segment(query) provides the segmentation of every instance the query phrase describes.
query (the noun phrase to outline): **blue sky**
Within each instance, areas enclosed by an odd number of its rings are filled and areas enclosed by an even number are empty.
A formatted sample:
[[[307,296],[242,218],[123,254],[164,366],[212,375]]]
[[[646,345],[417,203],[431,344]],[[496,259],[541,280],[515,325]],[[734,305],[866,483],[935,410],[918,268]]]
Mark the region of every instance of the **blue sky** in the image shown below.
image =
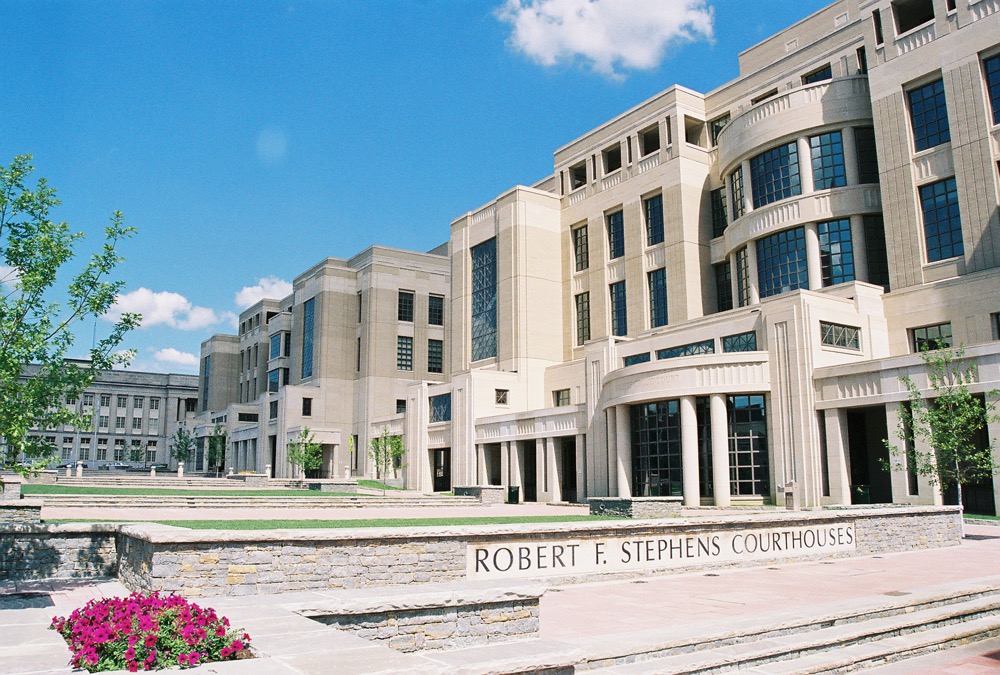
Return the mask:
[[[817,0],[506,0],[383,0],[307,2],[84,1],[4,0],[0,14],[0,163],[27,152],[64,202],[55,216],[89,235],[82,250],[92,250],[111,211],[119,209],[140,233],[122,248],[127,260],[119,270],[128,287],[122,306],[145,312],[144,327],[129,336],[126,346],[138,350],[133,369],[196,373],[199,343],[215,332],[235,332],[234,315],[263,291],[280,292],[298,274],[325,256],[348,257],[374,243],[425,251],[447,240],[450,221],[516,184],[531,184],[551,172],[553,150],[674,83],[705,92],[737,76],[737,53],[828,4]],[[90,343],[93,323],[80,328],[80,354]],[[98,335],[109,326],[98,320]]]

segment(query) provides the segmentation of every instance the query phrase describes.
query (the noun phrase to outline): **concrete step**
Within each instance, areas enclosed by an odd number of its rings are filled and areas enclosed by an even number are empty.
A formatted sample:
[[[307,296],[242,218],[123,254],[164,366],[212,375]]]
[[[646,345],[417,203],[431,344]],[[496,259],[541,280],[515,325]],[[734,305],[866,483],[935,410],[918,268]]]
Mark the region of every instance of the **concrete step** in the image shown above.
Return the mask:
[[[638,675],[656,673],[703,673],[736,670],[765,673],[807,673],[840,672],[878,664],[1000,634],[1000,586],[988,591],[959,592],[949,597],[916,598],[890,606],[872,607],[871,611],[845,612],[839,616],[819,615],[814,619],[795,622],[762,623],[756,628],[689,636],[671,645],[646,646],[641,652],[628,649],[626,644],[614,657],[607,653],[588,653],[588,663],[595,673]]]
[[[390,495],[349,497],[345,496],[311,497],[210,496],[156,495],[149,496],[109,495],[46,495],[37,495],[45,507],[58,508],[215,508],[238,507],[269,508],[347,508],[380,507],[423,507],[477,506],[481,503],[473,497],[436,497],[432,496],[397,498]]]

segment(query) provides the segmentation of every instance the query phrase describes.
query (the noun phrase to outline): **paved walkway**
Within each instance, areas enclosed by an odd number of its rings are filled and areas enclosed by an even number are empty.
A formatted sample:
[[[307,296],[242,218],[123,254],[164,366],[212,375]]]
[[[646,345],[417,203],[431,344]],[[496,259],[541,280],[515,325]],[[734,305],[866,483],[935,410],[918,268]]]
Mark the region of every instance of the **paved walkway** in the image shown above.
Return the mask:
[[[809,615],[817,605],[861,603],[1000,574],[1000,529],[972,525],[962,546],[934,550],[828,561],[563,586],[549,589],[541,602],[541,637],[573,645],[660,639],[672,632],[695,631],[699,625],[793,614]],[[309,592],[247,598],[198,598],[201,605],[213,606],[232,620],[233,624],[250,630],[262,659],[202,666],[189,672],[241,675],[311,673],[366,673],[404,664],[406,656],[320,625],[293,613],[290,608],[321,595]],[[44,630],[53,614],[65,615],[91,597],[128,593],[116,582],[80,584],[45,583],[0,586],[0,673],[66,673],[67,652],[55,632]],[[992,640],[951,651],[941,652],[877,669],[879,673],[896,674],[921,672],[953,675],[1000,672],[1000,640]],[[38,593],[34,596],[7,597],[8,606],[15,602],[21,607],[4,609],[4,592]],[[427,672],[456,672],[454,668],[442,666]],[[476,672],[474,664],[465,664],[468,672]]]

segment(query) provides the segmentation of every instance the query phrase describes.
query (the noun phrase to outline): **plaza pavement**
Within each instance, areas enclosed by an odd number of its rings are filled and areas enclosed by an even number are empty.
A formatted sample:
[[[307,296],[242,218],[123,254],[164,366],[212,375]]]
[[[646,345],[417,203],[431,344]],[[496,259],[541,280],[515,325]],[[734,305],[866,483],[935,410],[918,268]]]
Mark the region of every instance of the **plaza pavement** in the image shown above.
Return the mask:
[[[1000,575],[1000,528],[971,525],[961,546],[906,553],[802,563],[549,587],[541,602],[541,637],[547,644],[594,645],[602,641],[640,643],[705,626],[752,620],[767,621],[769,617],[812,616],[819,607],[859,605],[954,584],[973,584],[975,580]],[[245,675],[361,673],[402,666],[408,657],[293,614],[290,608],[319,598],[320,593],[304,592],[267,596],[198,598],[199,605],[212,606],[252,633],[260,659],[200,666],[188,672]],[[59,636],[45,628],[53,615],[65,615],[92,597],[127,594],[117,581],[74,584],[65,582],[0,584],[0,674],[68,673],[68,651]],[[962,675],[1000,672],[1000,639],[994,639],[893,664],[873,670],[884,674],[935,673]],[[560,506],[505,507],[521,514],[560,513]],[[420,672],[477,672],[474,663],[457,668],[440,660],[438,668]],[[4,609],[4,592],[10,607],[17,592],[40,594],[19,599],[22,609]],[[463,515],[499,514],[506,509],[463,509]],[[518,650],[517,642],[498,646],[511,653]],[[378,517],[406,517],[401,513],[388,514],[380,508]],[[255,518],[268,517],[256,511]],[[444,516],[447,509],[434,510]],[[198,518],[210,517],[199,511]]]

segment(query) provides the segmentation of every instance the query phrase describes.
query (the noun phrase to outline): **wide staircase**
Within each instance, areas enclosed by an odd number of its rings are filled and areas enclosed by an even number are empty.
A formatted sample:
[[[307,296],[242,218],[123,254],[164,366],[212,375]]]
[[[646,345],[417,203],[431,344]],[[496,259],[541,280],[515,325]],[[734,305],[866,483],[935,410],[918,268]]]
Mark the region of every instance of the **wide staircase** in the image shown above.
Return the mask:
[[[696,626],[673,639],[653,641],[626,639],[583,648],[585,659],[576,669],[608,674],[707,673],[737,670],[759,673],[830,673],[860,670],[1000,635],[1000,576],[969,583],[852,604],[852,608],[815,606],[812,616],[759,616],[750,621],[739,621],[711,630]]]
[[[325,494],[315,490],[315,496],[291,492],[287,495],[257,496],[252,494],[257,488],[246,487],[242,482],[225,478],[193,477],[180,478],[172,474],[156,477],[113,474],[76,477],[57,476],[57,485],[96,488],[160,489],[187,490],[193,494],[126,494],[104,495],[74,494],[38,494],[30,497],[42,500],[46,508],[234,508],[298,508],[309,509],[379,507],[431,507],[480,506],[480,501],[474,497],[426,494],[401,490],[387,490],[384,495],[378,490],[360,489],[357,495]],[[306,484],[298,480],[270,479],[265,490],[306,490]],[[224,491],[245,492],[249,494],[194,494],[195,491]]]

